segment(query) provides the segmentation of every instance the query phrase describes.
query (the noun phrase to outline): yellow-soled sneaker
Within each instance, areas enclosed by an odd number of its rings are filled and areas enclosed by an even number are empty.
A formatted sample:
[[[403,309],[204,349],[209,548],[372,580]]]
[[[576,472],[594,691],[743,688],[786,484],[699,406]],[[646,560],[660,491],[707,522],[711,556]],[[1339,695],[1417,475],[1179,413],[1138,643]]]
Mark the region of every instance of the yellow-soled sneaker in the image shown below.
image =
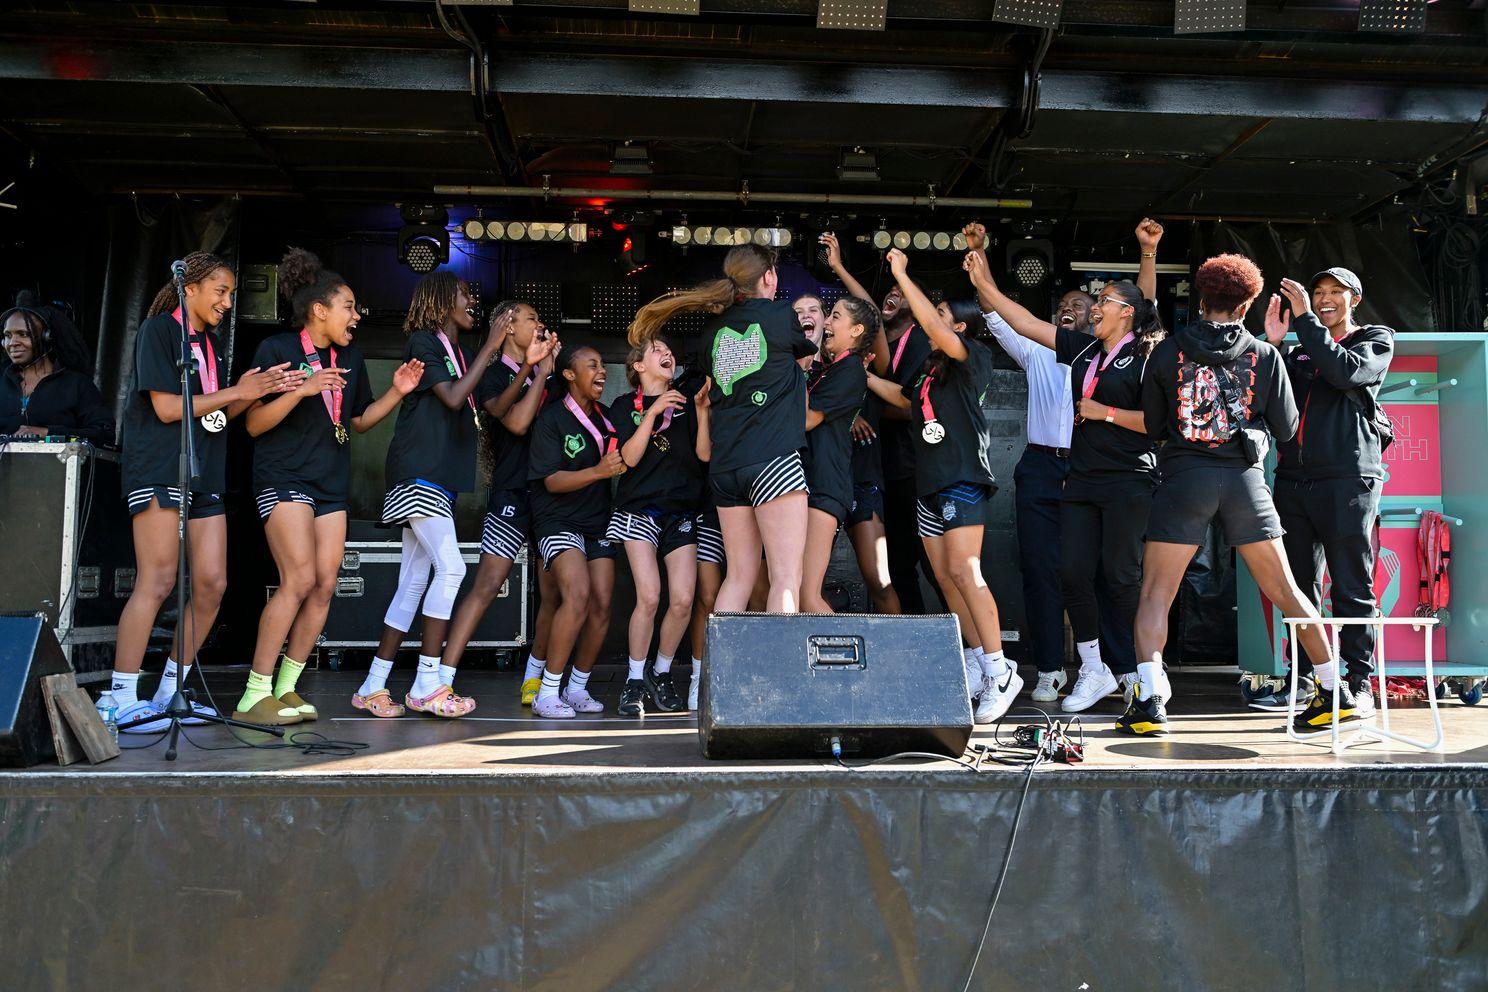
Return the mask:
[[[1165,735],[1168,731],[1163,697],[1154,695],[1142,700],[1140,687],[1138,686],[1126,710],[1116,722],[1116,729],[1121,732],[1143,736]]]
[[[522,706],[532,706],[539,692],[541,681],[540,677],[526,679],[521,683],[520,690],[520,701]]]

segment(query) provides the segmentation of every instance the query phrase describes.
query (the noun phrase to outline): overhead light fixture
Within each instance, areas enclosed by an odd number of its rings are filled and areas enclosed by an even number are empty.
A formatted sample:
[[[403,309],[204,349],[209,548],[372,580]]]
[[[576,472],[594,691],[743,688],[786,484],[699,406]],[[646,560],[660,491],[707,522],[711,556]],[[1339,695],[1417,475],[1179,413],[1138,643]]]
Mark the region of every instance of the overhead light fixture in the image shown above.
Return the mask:
[[[1176,34],[1237,32],[1246,29],[1246,0],[1175,0],[1174,30]]]
[[[1425,33],[1428,0],[1361,0],[1358,21],[1358,30],[1373,32],[1406,33]]]
[[[875,154],[866,151],[860,147],[856,147],[849,151],[844,151],[836,173],[840,181],[849,182],[876,182],[880,179]]]
[[[818,0],[817,28],[821,29],[872,30],[879,31],[885,30],[886,20],[887,0]]]
[[[677,245],[686,246],[692,242],[693,229],[684,224],[675,226],[671,229],[670,239]]]
[[[1018,24],[1036,28],[1051,30],[1058,28],[1063,0],[995,0],[991,19],[995,21]]]
[[[469,241],[503,241],[568,242],[576,245],[589,241],[588,225],[580,221],[576,215],[570,223],[555,221],[484,221],[479,218],[468,220],[462,225],[462,232]]]
[[[628,9],[630,13],[655,13],[688,16],[697,16],[700,12],[700,0],[629,0]]]
[[[614,145],[609,173],[618,176],[646,176],[654,174],[648,147],[644,144],[635,144],[627,141],[622,144]]]
[[[912,236],[911,243],[914,249],[919,250],[928,250],[933,242],[929,232],[921,231],[917,231]]]
[[[449,261],[450,237],[445,226],[448,222],[448,212],[443,206],[412,204],[402,204],[399,209],[404,223],[398,234],[397,249],[399,261],[417,273],[426,274]]]
[[[1007,269],[1021,287],[1032,289],[1044,284],[1051,276],[1053,265],[1053,246],[1051,242],[1041,239],[1014,239],[1007,244]]]
[[[872,234],[871,239],[871,243],[875,249],[882,251],[888,250],[892,245],[893,239],[891,233],[885,229],[879,229]]]
[[[918,231],[893,231],[881,228],[870,235],[860,235],[857,240],[863,243],[868,243],[880,251],[885,251],[892,246],[904,250],[914,249],[943,251],[948,250],[964,251],[967,246],[966,238],[960,231],[942,231],[938,232]]]
[[[487,228],[484,219],[479,214],[474,218],[467,219],[462,226],[462,232],[466,240],[475,241],[485,240]]]

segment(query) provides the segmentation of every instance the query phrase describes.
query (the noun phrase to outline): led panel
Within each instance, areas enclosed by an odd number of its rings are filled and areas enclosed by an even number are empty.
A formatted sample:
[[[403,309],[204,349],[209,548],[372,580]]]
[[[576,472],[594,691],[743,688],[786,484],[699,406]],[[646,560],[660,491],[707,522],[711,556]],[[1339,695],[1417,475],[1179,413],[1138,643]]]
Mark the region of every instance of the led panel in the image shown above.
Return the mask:
[[[633,282],[623,283],[598,283],[592,285],[592,329],[595,334],[623,337],[628,331],[631,322],[639,308],[637,287]]]
[[[534,306],[543,324],[551,330],[558,330],[562,324],[562,301],[561,284],[554,282],[525,282],[516,284],[512,298],[528,301]]]
[[[887,0],[819,0],[817,28],[880,31],[885,30]]]
[[[1063,0],[995,0],[992,16],[992,20],[1052,30],[1058,26]]]
[[[1177,34],[1244,31],[1246,24],[1246,0],[1176,0],[1174,29]]]
[[[1427,0],[1361,0],[1358,24],[1359,31],[1403,33],[1423,33],[1426,25]]]
[[[700,0],[629,0],[629,11],[640,13],[653,13],[697,16],[700,11]]]

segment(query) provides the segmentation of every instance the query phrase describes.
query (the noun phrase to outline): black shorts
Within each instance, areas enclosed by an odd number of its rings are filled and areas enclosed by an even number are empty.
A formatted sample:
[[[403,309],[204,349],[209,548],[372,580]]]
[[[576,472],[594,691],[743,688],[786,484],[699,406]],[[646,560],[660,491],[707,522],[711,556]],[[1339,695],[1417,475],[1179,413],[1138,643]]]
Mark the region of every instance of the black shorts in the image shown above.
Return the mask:
[[[943,489],[934,494],[917,498],[917,529],[921,537],[941,537],[947,530],[969,526],[984,526],[990,519],[991,498],[995,492],[995,486],[971,483],[960,483]]]
[[[588,561],[615,559],[619,545],[607,538],[582,535],[572,532],[560,532],[555,534],[539,538],[538,544],[545,568],[551,569],[552,560],[564,551],[576,549],[582,551]]]
[[[163,509],[177,509],[180,505],[180,488],[168,486],[141,487],[129,492],[126,497],[129,515],[134,516],[156,503]],[[225,514],[225,506],[221,494],[192,492],[188,496],[188,520],[204,519]]]
[[[663,559],[679,548],[696,545],[698,540],[696,515],[688,513],[677,513],[653,514],[616,511],[611,518],[605,536],[610,541],[623,543],[630,541],[644,542],[657,549]]]
[[[709,480],[717,507],[752,506],[756,507],[789,493],[808,490],[803,464],[798,451],[786,455],[727,472],[710,472]]]
[[[826,494],[817,492],[811,492],[808,497],[808,508],[815,509],[830,515],[840,524],[847,518],[849,506],[840,500]]]
[[[261,520],[267,521],[275,508],[281,502],[296,503],[311,506],[314,518],[349,509],[346,501],[319,501],[301,491],[286,487],[268,487],[259,490],[255,498],[256,506]]]
[[[716,509],[709,509],[698,514],[696,518],[697,558],[699,563],[722,566],[725,562],[725,555],[720,523]]]
[[[1281,538],[1284,532],[1261,466],[1215,465],[1195,467],[1161,479],[1154,492],[1145,537],[1145,541],[1186,545],[1203,545],[1209,523],[1217,517],[1226,543],[1233,547]]]
[[[846,523],[849,528],[869,521],[876,516],[882,521],[883,517],[883,492],[877,485],[854,485],[852,502],[848,509]]]
[[[482,529],[481,552],[512,561],[518,560],[531,529],[530,495],[527,489],[494,490],[490,495]]]

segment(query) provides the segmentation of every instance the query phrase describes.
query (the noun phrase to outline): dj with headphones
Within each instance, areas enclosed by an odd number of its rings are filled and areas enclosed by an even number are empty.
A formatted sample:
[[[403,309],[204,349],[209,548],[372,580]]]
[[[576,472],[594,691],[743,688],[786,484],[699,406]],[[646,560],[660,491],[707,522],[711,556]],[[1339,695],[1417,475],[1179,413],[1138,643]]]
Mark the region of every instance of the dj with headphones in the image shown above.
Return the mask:
[[[30,293],[21,293],[15,306],[0,315],[0,346],[0,436],[15,439],[76,438],[112,445],[115,438],[115,423],[91,377],[92,361],[86,343],[62,307],[37,305]]]

